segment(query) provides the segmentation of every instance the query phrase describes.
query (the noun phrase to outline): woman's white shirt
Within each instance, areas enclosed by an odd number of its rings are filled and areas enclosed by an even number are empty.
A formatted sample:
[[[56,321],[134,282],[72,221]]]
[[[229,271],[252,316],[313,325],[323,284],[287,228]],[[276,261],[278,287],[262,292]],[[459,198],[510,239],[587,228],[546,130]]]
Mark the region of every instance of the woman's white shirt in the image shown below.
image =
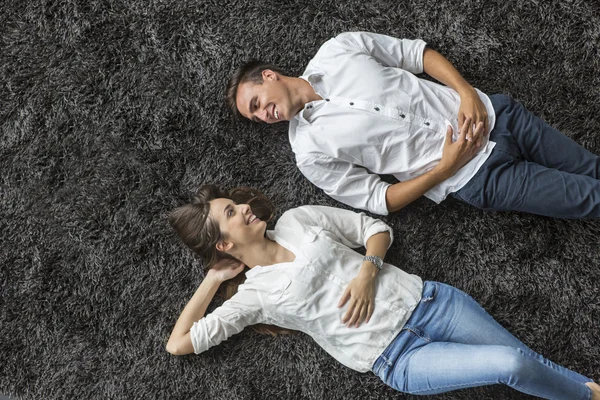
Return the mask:
[[[386,263],[375,279],[376,290],[374,311],[369,323],[364,323],[358,328],[346,326],[341,322],[349,304],[339,309],[337,305],[350,281],[355,278],[361,267],[363,255],[351,249],[364,246],[372,235],[387,231],[393,236],[392,230],[383,222],[359,213],[341,209],[321,206],[304,206],[284,212],[273,231],[268,231],[267,236],[292,252],[297,257],[292,262],[267,266],[257,266],[247,272],[245,283],[239,286],[238,293],[193,325],[190,334],[195,353],[200,353],[238,333],[246,326],[261,323],[274,325],[307,333],[326,351],[341,363],[352,369],[362,372],[367,372],[404,325],[421,298],[423,285],[420,277],[409,274],[396,267]]]

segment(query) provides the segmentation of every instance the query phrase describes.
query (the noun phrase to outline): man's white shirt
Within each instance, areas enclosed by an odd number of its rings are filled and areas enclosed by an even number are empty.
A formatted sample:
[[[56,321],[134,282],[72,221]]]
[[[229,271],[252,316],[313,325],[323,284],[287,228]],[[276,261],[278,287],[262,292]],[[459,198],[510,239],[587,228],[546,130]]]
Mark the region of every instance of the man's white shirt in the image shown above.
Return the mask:
[[[413,179],[434,168],[441,159],[447,128],[450,124],[454,131],[454,138],[458,137],[458,113],[460,102],[459,94],[451,88],[414,76],[423,72],[423,54],[426,43],[421,40],[399,39],[384,35],[362,32],[351,32],[341,34],[323,44],[300,78],[307,80],[323,100],[310,102],[290,121],[289,138],[299,169],[313,183],[335,199],[351,206],[383,215],[387,215],[386,192],[389,185],[376,174],[392,174],[401,182]],[[475,174],[489,156],[495,144],[486,137],[480,152],[453,176],[425,193],[426,197],[438,203],[445,199],[449,194],[462,188]],[[487,110],[489,118],[489,132],[494,128],[495,113],[488,95],[477,91]]]

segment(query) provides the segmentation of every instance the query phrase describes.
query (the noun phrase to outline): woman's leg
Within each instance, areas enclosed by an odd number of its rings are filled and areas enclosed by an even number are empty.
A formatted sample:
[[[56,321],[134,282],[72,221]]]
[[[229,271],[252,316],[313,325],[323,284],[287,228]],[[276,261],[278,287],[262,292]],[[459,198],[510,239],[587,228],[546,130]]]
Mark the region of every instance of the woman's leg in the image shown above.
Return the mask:
[[[524,393],[547,399],[562,399],[566,400],[591,399],[591,392],[586,385],[559,371],[563,367],[558,367],[538,355],[532,356],[531,353],[515,347],[491,345],[473,345],[444,342],[432,342],[417,349],[406,359],[406,375],[404,391],[408,393],[422,395],[436,394],[459,389],[496,384],[504,384]]]
[[[422,299],[396,341],[403,344],[397,351],[393,345],[382,356],[386,362],[383,368],[375,372],[389,385],[401,391],[420,394],[429,394],[490,384],[503,383],[523,392],[546,398],[589,399],[592,393],[585,384],[591,379],[549,361],[530,349],[501,326],[476,302],[462,291],[444,284],[426,281]]]

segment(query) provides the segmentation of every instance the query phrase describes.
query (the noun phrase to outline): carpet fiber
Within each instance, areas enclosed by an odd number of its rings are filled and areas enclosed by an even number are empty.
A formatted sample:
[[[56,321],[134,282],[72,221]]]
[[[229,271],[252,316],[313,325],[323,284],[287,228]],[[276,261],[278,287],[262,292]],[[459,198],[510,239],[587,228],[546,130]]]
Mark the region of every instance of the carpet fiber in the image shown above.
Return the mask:
[[[144,0],[6,0],[0,3],[0,236],[0,394],[16,399],[382,399],[417,399],[389,389],[371,373],[359,374],[337,363],[304,334],[272,338],[247,330],[203,354],[175,358],[164,350],[171,328],[203,277],[200,261],[178,241],[168,224],[166,215],[202,183],[217,183],[223,187],[254,186],[271,196],[280,213],[289,208],[306,204],[341,206],[309,183],[297,170],[287,139],[287,124],[255,125],[233,120],[224,103],[224,83],[233,69],[252,56],[275,63],[297,76],[323,41],[344,31],[367,30],[399,37],[420,38],[449,58],[469,82],[487,93],[509,94],[592,152],[600,154],[600,5],[597,1],[471,0],[280,1]],[[449,198],[439,206],[424,198],[386,218],[397,236],[386,260],[409,272],[457,286],[477,299],[496,319],[534,349],[553,360],[599,381],[600,377],[600,221],[564,221],[516,213],[484,212]],[[451,392],[436,399],[522,399],[529,398],[505,387],[495,386]]]

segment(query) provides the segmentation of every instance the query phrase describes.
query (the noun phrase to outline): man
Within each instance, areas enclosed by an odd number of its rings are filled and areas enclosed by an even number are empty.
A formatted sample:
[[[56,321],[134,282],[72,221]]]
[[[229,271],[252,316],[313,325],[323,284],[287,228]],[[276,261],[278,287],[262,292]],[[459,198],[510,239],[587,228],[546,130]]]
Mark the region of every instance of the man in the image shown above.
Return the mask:
[[[346,204],[380,214],[396,211],[423,195],[439,203],[450,194],[463,201],[484,209],[515,210],[562,218],[600,217],[600,158],[586,150],[526,110],[522,105],[503,95],[488,96],[469,85],[447,59],[418,40],[398,39],[383,35],[363,32],[349,32],[325,42],[299,78],[286,76],[277,67],[258,62],[251,62],[237,70],[230,80],[227,90],[228,102],[234,113],[255,121],[270,123],[290,120],[289,139],[299,168],[306,177],[332,197]],[[393,174],[400,182],[391,185],[382,181],[377,174]],[[423,71],[447,86],[416,78]]]

